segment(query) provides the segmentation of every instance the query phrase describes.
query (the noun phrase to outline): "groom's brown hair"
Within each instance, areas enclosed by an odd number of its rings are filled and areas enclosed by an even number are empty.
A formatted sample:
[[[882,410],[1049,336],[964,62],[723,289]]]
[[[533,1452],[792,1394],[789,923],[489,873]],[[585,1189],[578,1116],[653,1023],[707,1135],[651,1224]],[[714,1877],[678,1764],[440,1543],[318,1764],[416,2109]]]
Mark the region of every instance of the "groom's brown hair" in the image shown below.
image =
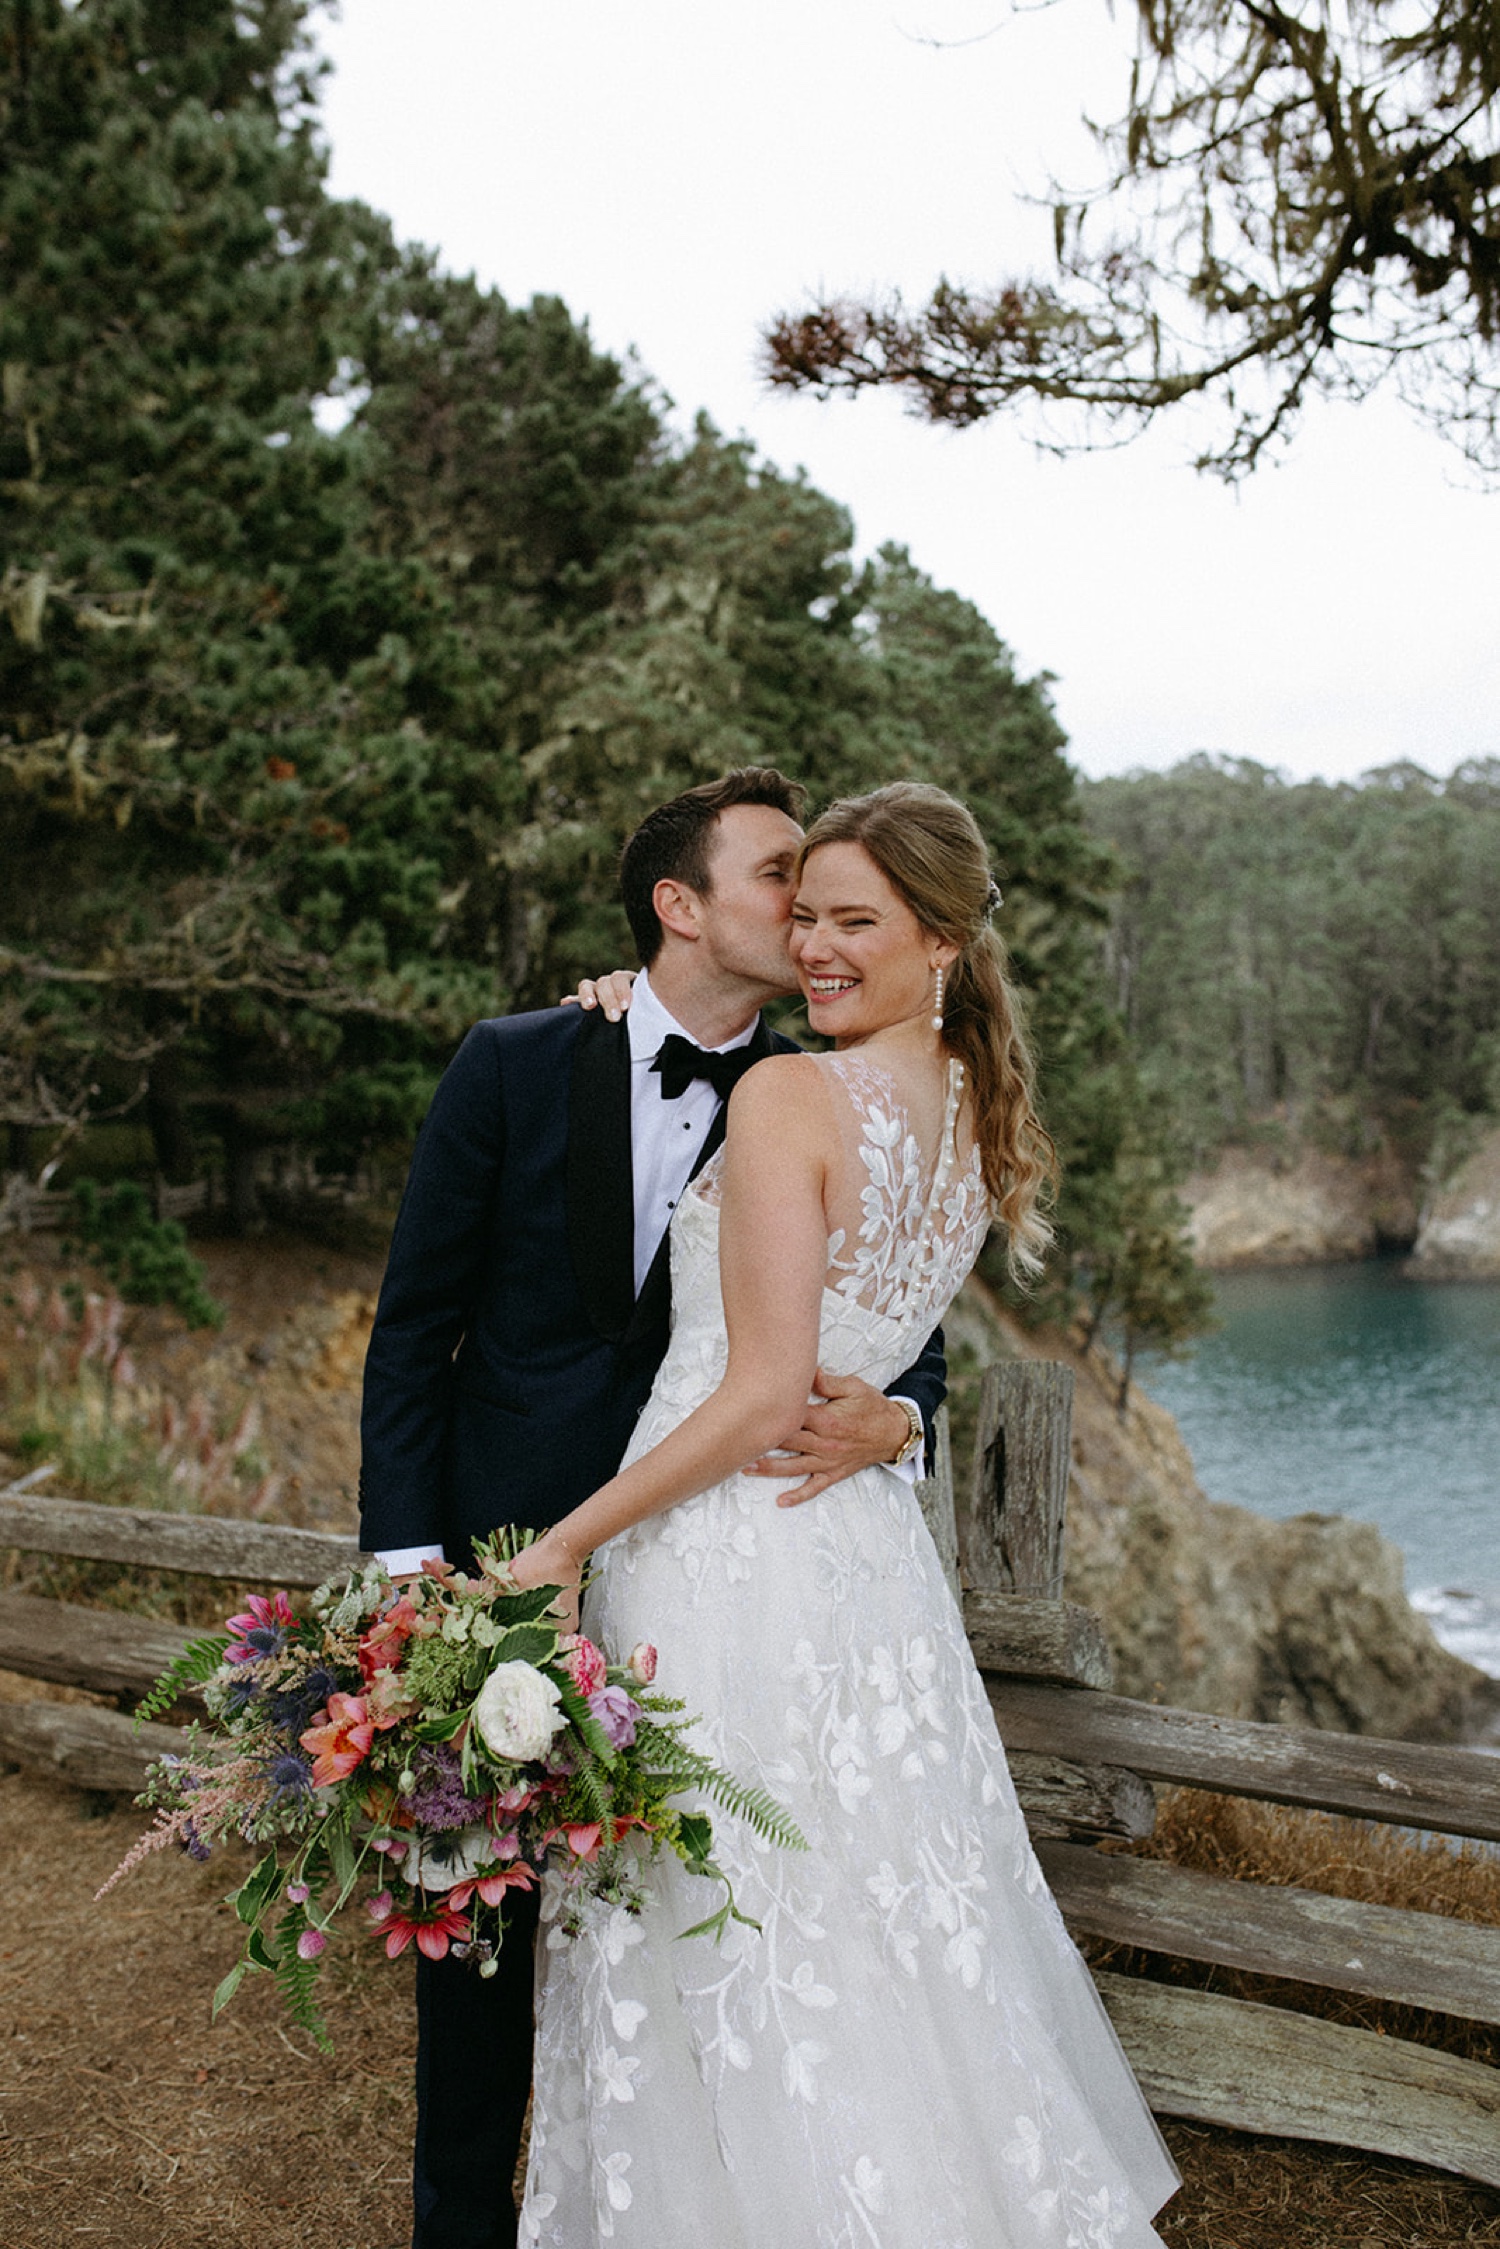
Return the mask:
[[[648,968],[660,950],[664,934],[652,900],[656,884],[673,879],[706,896],[710,893],[713,834],[720,814],[735,805],[769,805],[800,824],[807,792],[803,787],[773,767],[747,766],[688,790],[653,810],[627,841],[620,862],[620,892],[641,961]]]

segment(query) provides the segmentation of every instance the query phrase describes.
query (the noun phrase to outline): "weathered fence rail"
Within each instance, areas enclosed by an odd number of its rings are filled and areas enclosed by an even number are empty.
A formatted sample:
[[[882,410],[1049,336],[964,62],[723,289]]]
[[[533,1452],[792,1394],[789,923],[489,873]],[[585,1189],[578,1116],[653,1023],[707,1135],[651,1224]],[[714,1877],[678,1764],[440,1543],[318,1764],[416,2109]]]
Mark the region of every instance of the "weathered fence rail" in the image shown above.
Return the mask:
[[[311,1202],[349,1204],[364,1201],[384,1191],[387,1182],[374,1172],[320,1173],[306,1160],[267,1150],[254,1165],[255,1190]],[[38,1186],[23,1172],[11,1172],[0,1178],[0,1235],[46,1233],[64,1230],[76,1223],[77,1209],[71,1190]],[[202,1178],[176,1185],[159,1176],[143,1181],[156,1219],[178,1219],[224,1211],[229,1199],[224,1178],[217,1172],[209,1172]]]
[[[1023,1808],[1050,1883],[1075,1935],[1484,2022],[1500,2023],[1500,1929],[1200,1873],[1096,1846],[1152,1833],[1156,1782],[1170,1782],[1500,1843],[1500,1762],[1472,1752],[1224,1719],[1113,1695],[1109,1651],[1098,1617],[1061,1599],[1072,1374],[1066,1366],[1009,1361],[985,1376],[972,1481],[955,1502],[946,1428],[923,1504],[998,1716]],[[1285,2136],[1326,2140],[1438,2166],[1500,2187],[1500,2071],[1419,2044],[1145,1977],[1098,1974],[1100,1990],[1149,2098],[1159,2112]],[[0,1493],[0,1548],[303,1589],[349,1568],[358,1554],[354,1540],[270,1525],[100,1507],[45,1495],[36,1475]],[[135,1697],[192,1635],[161,1622],[12,1593],[0,1595],[0,1667],[121,1700]],[[146,1762],[180,1742],[173,1726],[139,1728],[118,1708],[41,1701],[0,1705],[0,1753],[94,1789],[134,1789]]]

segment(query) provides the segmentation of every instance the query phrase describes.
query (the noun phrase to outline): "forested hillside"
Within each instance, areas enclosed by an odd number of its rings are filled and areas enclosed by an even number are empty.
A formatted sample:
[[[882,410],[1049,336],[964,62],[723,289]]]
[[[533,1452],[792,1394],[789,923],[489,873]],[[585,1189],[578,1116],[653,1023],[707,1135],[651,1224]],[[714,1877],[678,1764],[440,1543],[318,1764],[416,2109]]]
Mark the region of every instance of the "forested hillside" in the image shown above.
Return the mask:
[[[827,797],[909,774],[964,793],[984,822],[1008,896],[1003,923],[1031,999],[1049,1116],[1068,1170],[1056,1295],[1125,1302],[1137,1324],[1178,1317],[1182,1253],[1150,1105],[1141,1104],[1098,960],[1109,859],[1089,834],[1044,685],[1021,678],[989,623],[892,549],[858,567],[840,505],[705,425],[674,430],[650,384],[600,351],[557,299],[516,306],[397,241],[378,214],[327,195],[307,0],[0,0],[0,795],[7,877],[0,903],[0,1091],[13,1165],[37,1171],[87,1118],[145,1119],[151,1163],[170,1179],[222,1166],[238,1221],[252,1217],[258,1157],[291,1146],[337,1166],[406,1147],[440,1067],[473,1017],[553,1001],[578,975],[631,957],[613,886],[619,843],[653,801],[739,761],[775,761]]]
[[[1123,863],[1106,946],[1114,996],[1140,1054],[1143,1071],[1183,1135],[1189,1158],[1205,1163],[1228,1141],[1308,1142],[1342,1154],[1362,1155],[1382,1136],[1411,1162],[1441,1165],[1478,1120],[1500,1113],[1500,758],[1468,764],[1441,782],[1411,764],[1381,769],[1353,784],[1293,783],[1255,764],[1197,757],[1173,770],[1084,785],[1087,824]]]

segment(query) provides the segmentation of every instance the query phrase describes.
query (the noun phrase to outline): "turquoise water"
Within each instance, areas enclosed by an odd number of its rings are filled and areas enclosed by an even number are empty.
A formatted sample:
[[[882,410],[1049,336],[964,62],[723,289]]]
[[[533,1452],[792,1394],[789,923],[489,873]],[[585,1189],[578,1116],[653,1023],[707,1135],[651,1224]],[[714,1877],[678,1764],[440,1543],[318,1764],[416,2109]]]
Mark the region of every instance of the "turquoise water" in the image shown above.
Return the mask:
[[[1500,1283],[1425,1283],[1403,1278],[1396,1260],[1356,1265],[1220,1275],[1215,1279],[1219,1331],[1201,1340],[1188,1361],[1141,1360],[1143,1386],[1178,1418],[1206,1493],[1278,1517],[1309,1511],[1349,1514],[1375,1524],[1406,1553],[1408,1587],[1447,1645],[1500,1674]]]

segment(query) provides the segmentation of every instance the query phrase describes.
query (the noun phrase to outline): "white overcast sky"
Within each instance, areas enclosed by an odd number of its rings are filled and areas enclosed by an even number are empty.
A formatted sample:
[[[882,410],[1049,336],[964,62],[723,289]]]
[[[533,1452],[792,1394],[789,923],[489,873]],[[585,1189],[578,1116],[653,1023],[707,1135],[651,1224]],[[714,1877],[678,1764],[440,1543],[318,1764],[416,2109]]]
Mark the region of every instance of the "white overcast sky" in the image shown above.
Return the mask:
[[[1190,469],[1192,432],[1170,420],[1127,448],[1060,462],[1034,454],[1012,424],[947,433],[912,420],[888,397],[821,403],[767,392],[755,370],[759,326],[817,291],[898,286],[919,300],[940,272],[971,282],[1046,262],[1050,223],[1021,199],[1055,173],[1081,181],[1092,163],[1079,112],[1116,113],[1128,3],[1115,26],[1098,0],[1069,0],[1014,16],[1004,0],[737,0],[346,0],[321,37],[335,68],[324,99],[335,192],[358,196],[514,301],[555,292],[609,352],[634,351],[686,420],[699,407],[850,507],[861,553],[897,539],[921,567],[983,609],[1029,673],[1047,671],[1075,762],[1089,775],[1168,765],[1200,748],[1251,757],[1298,775],[1346,776],[1404,757],[1438,771],[1500,750],[1497,557],[1500,499],[1473,490],[1457,457],[1389,400],[1312,412],[1284,466],[1261,470],[1237,495]]]

